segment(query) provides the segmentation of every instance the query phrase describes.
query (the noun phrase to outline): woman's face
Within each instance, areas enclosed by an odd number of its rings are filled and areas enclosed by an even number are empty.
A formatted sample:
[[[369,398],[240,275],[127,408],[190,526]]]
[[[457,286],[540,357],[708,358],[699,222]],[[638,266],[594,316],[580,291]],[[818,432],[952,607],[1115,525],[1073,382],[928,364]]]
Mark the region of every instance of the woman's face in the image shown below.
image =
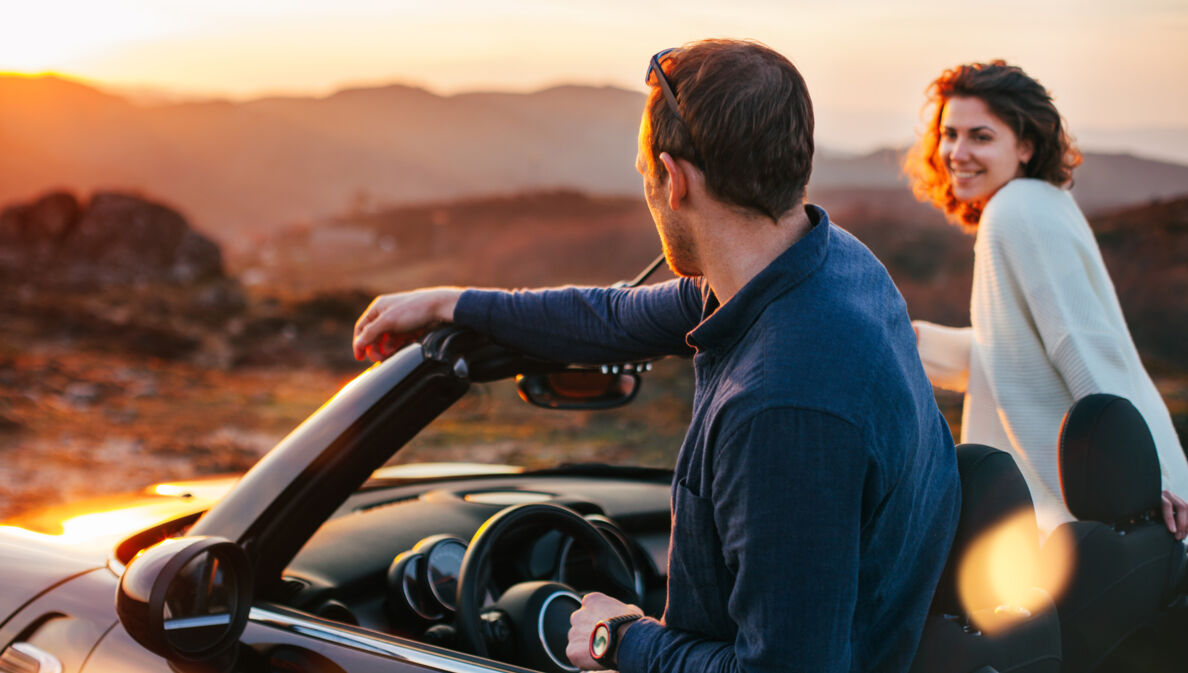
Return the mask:
[[[1020,142],[1011,128],[991,112],[987,105],[979,98],[961,97],[948,99],[940,117],[940,141],[938,153],[946,168],[954,196],[961,202],[981,207],[1007,182],[1023,174],[1023,167],[1031,157],[1033,149],[1030,142]]]

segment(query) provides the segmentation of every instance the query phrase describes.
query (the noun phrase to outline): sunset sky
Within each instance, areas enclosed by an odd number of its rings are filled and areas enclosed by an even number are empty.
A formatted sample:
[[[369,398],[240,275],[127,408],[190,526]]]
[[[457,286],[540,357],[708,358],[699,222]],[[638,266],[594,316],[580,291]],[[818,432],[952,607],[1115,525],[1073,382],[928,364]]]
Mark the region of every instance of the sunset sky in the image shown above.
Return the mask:
[[[1052,90],[1074,133],[1100,145],[1136,129],[1169,131],[1188,128],[1188,0],[1003,0],[987,3],[910,0],[837,0],[807,3],[784,0],[599,1],[529,0],[344,0],[329,2],[300,0],[2,0],[0,22],[0,71],[31,73],[53,71],[126,92],[247,98],[276,93],[325,94],[344,86],[398,82],[419,85],[443,94],[476,89],[528,91],[559,83],[608,84],[641,90],[645,60],[656,50],[702,37],[757,38],[789,56],[804,73],[816,102],[819,141],[838,149],[861,150],[911,138],[926,84],[943,68],[961,62],[1001,57],[1023,66]]]

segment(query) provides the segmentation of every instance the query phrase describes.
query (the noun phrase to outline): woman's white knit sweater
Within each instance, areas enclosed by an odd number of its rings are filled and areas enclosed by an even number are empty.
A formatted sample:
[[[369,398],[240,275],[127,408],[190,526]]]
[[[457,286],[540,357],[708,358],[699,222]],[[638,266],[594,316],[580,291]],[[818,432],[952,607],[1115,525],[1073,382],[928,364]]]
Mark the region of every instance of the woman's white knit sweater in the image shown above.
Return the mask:
[[[970,328],[949,328],[917,320],[919,353],[934,386],[966,392],[960,441],[987,444],[1011,453],[1022,471],[1035,502],[1039,527],[1045,535],[1062,522],[1073,520],[1061,497],[1058,460],[1058,438],[1063,417],[1074,401],[1092,393],[1112,393],[1131,400],[1151,427],[1159,455],[1164,489],[1188,498],[1188,465],[1163,400],[1140,361],[1090,227],[1069,193],[1044,181],[1020,178],[1010,181],[991,198],[983,212],[977,229]]]

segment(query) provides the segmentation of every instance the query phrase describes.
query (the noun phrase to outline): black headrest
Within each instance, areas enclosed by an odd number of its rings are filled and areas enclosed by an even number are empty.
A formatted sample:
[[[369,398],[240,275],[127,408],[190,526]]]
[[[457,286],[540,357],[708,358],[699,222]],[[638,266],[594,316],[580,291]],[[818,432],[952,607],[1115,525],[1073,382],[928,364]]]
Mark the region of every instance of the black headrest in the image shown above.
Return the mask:
[[[1139,411],[1126,399],[1112,394],[1093,394],[1078,400],[1065,416],[1060,435],[1059,457],[1061,488],[1064,500],[1070,512],[1079,519],[1116,524],[1159,507],[1161,500],[1161,476],[1155,445],[1148,427]]]
[[[1034,506],[1026,483],[1012,457],[1006,453],[988,446],[976,444],[962,444],[955,447],[962,490],[962,501],[959,522],[947,563],[939,583],[933,609],[952,615],[993,606],[961,605],[957,589],[957,568],[966,557],[970,548],[983,534],[1022,512],[1030,512],[1030,526],[1034,526]],[[1021,537],[1035,542],[1035,546],[1021,551],[1038,559],[1038,529]]]

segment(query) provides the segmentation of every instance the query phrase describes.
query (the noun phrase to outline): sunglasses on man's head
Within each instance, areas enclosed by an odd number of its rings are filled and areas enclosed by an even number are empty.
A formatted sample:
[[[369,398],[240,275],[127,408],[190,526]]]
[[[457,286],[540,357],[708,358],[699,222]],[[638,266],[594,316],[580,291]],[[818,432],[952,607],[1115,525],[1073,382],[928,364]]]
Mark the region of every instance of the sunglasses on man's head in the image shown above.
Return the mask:
[[[645,75],[645,84],[650,87],[654,85],[659,87],[667,102],[668,106],[688,135],[693,150],[695,163],[701,165],[701,156],[694,143],[691,130],[680,111],[677,99],[671,83],[664,71],[662,64],[670,57],[679,53],[680,48],[668,48],[654,54],[649,62]]]

